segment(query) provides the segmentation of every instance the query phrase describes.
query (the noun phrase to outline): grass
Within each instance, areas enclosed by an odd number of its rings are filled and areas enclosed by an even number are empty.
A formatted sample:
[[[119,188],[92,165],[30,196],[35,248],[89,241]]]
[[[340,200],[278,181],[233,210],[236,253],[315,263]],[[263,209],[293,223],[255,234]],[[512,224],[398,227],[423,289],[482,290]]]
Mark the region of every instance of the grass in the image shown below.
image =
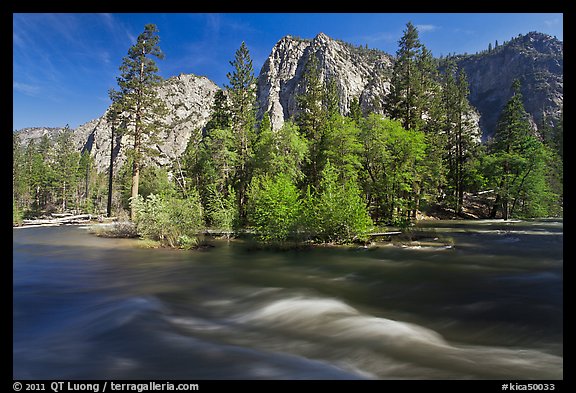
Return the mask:
[[[120,222],[116,222],[104,224],[98,224],[94,225],[90,228],[90,232],[100,237],[111,238],[136,238],[140,236],[137,234],[135,225],[131,222],[127,221],[122,221]]]

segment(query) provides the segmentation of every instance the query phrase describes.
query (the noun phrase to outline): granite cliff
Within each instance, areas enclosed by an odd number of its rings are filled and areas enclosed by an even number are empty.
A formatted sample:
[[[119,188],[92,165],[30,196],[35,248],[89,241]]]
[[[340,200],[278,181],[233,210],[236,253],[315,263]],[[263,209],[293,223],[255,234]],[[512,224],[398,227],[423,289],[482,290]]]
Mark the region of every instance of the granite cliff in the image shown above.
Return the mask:
[[[304,39],[287,36],[279,40],[262,66],[257,81],[257,94],[259,106],[258,117],[269,112],[274,130],[280,128],[285,121],[297,114],[296,96],[303,91],[302,78],[307,60],[313,54],[319,59],[322,79],[335,78],[340,98],[339,105],[341,113],[348,114],[352,99],[358,98],[363,110],[386,114],[384,110],[389,90],[394,57],[379,50],[353,46],[320,33],[313,39]],[[499,113],[511,95],[512,81],[517,78],[521,81],[525,107],[536,125],[541,123],[543,113],[550,122],[559,117],[563,102],[563,45],[561,41],[541,33],[530,33],[515,38],[491,50],[477,54],[456,56],[456,63],[466,71],[470,85],[470,101],[480,115],[479,123],[485,140],[494,133]],[[190,138],[201,138],[200,131],[209,119],[214,96],[219,87],[205,77],[183,74],[165,80],[159,89],[159,94],[169,108],[169,115],[164,119],[168,126],[157,149],[162,153],[156,160],[156,164],[164,164],[183,153]],[[88,122],[75,129],[75,142],[78,148],[90,151],[99,170],[105,171],[109,162],[111,127],[104,114],[99,118]],[[41,137],[43,134],[56,135],[61,129],[35,128],[20,130],[22,141]],[[117,160],[124,161],[123,147],[130,143],[125,136],[115,144],[120,147],[117,153]]]
[[[543,114],[547,117],[548,121],[556,122],[563,106],[563,43],[555,38],[542,33],[532,32],[525,35],[521,35],[489,51],[474,55],[458,56],[456,60],[458,65],[466,71],[470,87],[469,101],[481,114],[480,123],[485,138],[494,134],[499,115],[512,93],[511,87],[514,79],[519,79],[522,86],[521,90],[526,111],[531,115],[534,123],[539,126],[542,122]]]

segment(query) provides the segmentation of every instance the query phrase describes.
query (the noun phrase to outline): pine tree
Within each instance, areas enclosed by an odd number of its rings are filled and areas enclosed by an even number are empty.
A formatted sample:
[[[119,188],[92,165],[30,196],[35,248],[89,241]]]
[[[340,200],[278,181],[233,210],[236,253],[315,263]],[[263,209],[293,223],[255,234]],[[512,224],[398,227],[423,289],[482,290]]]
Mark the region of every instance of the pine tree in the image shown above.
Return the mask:
[[[55,146],[55,160],[54,164],[56,177],[56,187],[61,190],[61,211],[63,212],[67,210],[69,200],[71,196],[71,192],[76,190],[76,184],[78,177],[80,154],[76,149],[72,139],[73,133],[67,124],[63,131],[57,136]],[[78,202],[77,197],[75,202]]]
[[[350,110],[348,116],[353,119],[358,124],[360,120],[363,116],[363,114],[361,106],[358,97],[353,97],[350,104]]]
[[[230,127],[231,123],[231,116],[227,98],[223,90],[219,90],[215,93],[214,102],[212,106],[210,118],[205,127],[206,134],[210,132],[210,130],[217,129],[225,129]]]
[[[230,103],[231,125],[237,159],[237,167],[235,173],[234,185],[238,201],[238,209],[241,223],[245,223],[246,215],[247,191],[252,175],[251,165],[253,157],[253,150],[256,139],[255,127],[256,123],[256,81],[250,55],[246,44],[242,42],[240,48],[236,51],[234,60],[230,62],[234,70],[227,74],[229,82],[227,87]]]
[[[456,214],[461,213],[464,196],[464,190],[466,185],[468,164],[480,140],[479,129],[475,126],[470,117],[472,110],[468,100],[469,88],[465,72],[457,67],[451,60],[447,65],[443,80],[443,89],[442,93],[445,117],[443,129],[446,139],[446,159],[448,170],[448,191]]]
[[[508,219],[511,213],[511,201],[520,193],[525,178],[532,169],[527,154],[534,149],[535,140],[530,134],[531,127],[528,116],[523,104],[519,80],[514,80],[512,88],[513,92],[512,96],[505,106],[500,116],[495,134],[491,143],[489,159],[492,163],[491,173],[495,178],[497,190],[497,197],[491,213],[492,218],[496,216],[498,208],[502,210],[502,218]]]
[[[302,80],[302,93],[296,96],[296,100],[298,105],[298,114],[296,119],[296,123],[303,134],[309,142],[309,161],[304,169],[308,184],[315,186],[319,185],[323,163],[325,159],[323,155],[325,139],[325,131],[328,118],[325,104],[325,90],[321,75],[319,62],[315,54],[311,53],[308,58]]]
[[[147,24],[143,32],[138,36],[137,41],[129,50],[120,67],[121,75],[117,79],[119,91],[110,90],[109,94],[113,104],[116,104],[122,114],[123,120],[127,126],[127,132],[132,138],[133,143],[131,148],[132,164],[131,198],[135,199],[138,195],[140,172],[144,157],[155,153],[149,146],[155,146],[158,133],[162,130],[162,117],[167,113],[167,109],[162,100],[158,97],[157,88],[162,79],[158,74],[158,68],[153,58],[163,59],[164,55],[159,46],[158,28],[153,24]],[[134,209],[131,208],[131,219],[134,219]]]
[[[405,129],[413,129],[419,125],[421,113],[418,100],[420,92],[419,86],[420,82],[420,72],[417,65],[418,59],[422,52],[422,46],[419,40],[417,28],[409,21],[403,35],[399,42],[399,48],[396,54],[391,84],[390,105],[390,112],[393,118],[401,120],[402,124]]]

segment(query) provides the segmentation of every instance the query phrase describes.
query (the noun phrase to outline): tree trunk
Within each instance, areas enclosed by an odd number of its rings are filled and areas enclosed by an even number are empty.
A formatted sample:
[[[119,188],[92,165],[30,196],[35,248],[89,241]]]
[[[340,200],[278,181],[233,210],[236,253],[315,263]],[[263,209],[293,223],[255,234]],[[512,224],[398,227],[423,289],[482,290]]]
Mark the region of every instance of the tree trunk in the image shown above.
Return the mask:
[[[138,194],[139,182],[139,178],[140,166],[137,160],[135,160],[133,164],[132,184],[131,189],[131,201],[133,201],[137,198]],[[132,221],[136,220],[135,219],[135,212],[133,207],[131,204],[130,211],[130,216]]]
[[[62,204],[62,212],[65,212],[66,210],[66,183],[64,180],[63,185],[63,192],[62,199],[63,197]]]
[[[138,197],[139,182],[140,166],[139,158],[140,150],[140,146],[139,135],[135,133],[134,156],[132,176],[131,197],[131,202],[132,202]],[[135,211],[131,203],[130,210],[130,217],[133,222],[135,219]]]
[[[112,197],[113,175],[113,161],[114,139],[114,124],[112,124],[111,131],[111,145],[110,158],[109,171],[108,188],[107,211],[107,217],[111,217],[112,203]]]
[[[496,197],[496,199],[490,213],[490,216],[488,216],[492,219],[496,218],[496,216],[499,204],[500,204],[500,197],[499,193]]]

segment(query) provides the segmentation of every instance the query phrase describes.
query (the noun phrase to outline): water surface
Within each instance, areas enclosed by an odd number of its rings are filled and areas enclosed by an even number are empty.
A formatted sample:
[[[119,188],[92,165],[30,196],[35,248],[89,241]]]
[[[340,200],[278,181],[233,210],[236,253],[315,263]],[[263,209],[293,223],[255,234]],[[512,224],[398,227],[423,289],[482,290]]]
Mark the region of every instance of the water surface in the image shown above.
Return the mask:
[[[369,248],[323,248],[279,252],[256,250],[240,242],[215,241],[215,247],[204,251],[155,250],[134,248],[134,240],[98,238],[77,226],[13,229],[13,354],[15,379],[441,379],[563,379],[563,225],[561,220],[507,222],[483,220],[479,221],[436,221],[419,223],[425,238],[408,244],[385,244]]]

